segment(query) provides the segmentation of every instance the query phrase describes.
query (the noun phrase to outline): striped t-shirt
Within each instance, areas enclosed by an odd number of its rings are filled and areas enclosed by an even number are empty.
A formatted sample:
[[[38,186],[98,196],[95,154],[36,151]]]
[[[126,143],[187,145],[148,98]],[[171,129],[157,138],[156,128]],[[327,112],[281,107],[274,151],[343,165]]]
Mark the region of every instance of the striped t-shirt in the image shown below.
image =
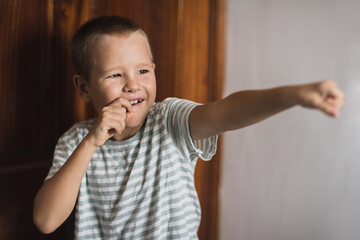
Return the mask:
[[[195,141],[190,138],[188,123],[190,111],[199,104],[190,101],[173,98],[168,98],[162,102],[154,104],[150,109],[144,125],[138,133],[129,139],[122,141],[115,141],[109,140],[102,146],[98,148],[89,164],[81,183],[76,207],[75,228],[75,239],[197,239],[197,232],[201,217],[200,206],[194,184],[194,170],[198,156],[204,160],[210,160],[216,151],[217,136]],[[59,169],[90,130],[95,120],[94,119],[76,124],[60,138],[55,150],[54,161],[47,178],[51,178]]]

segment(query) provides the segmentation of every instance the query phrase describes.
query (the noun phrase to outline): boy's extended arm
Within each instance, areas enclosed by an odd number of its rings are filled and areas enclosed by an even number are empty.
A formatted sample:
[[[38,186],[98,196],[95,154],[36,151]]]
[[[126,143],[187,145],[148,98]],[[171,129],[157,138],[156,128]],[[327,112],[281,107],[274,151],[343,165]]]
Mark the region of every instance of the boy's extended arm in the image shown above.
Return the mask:
[[[307,84],[294,86],[287,86],[263,90],[255,90],[236,92],[221,100],[200,106],[196,107],[191,113],[189,119],[190,132],[193,139],[201,139],[222,133],[227,131],[241,128],[256,123],[282,111],[297,105],[309,108],[316,108],[331,116],[335,117],[339,116],[339,110],[343,107],[345,95],[338,87],[336,83],[330,80],[326,80],[318,83]]]

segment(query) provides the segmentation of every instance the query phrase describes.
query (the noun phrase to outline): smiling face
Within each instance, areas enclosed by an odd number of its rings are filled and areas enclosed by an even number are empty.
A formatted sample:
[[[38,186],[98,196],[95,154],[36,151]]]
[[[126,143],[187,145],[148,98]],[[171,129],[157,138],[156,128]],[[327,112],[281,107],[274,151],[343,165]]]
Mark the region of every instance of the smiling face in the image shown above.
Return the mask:
[[[147,38],[140,32],[135,32],[124,35],[114,34],[104,36],[97,47],[94,49],[93,58],[93,65],[90,72],[90,80],[86,81],[77,76],[77,81],[74,77],[75,84],[82,98],[86,102],[91,102],[99,114],[104,107],[112,103],[115,99],[122,98],[128,100],[132,105],[132,116],[127,119],[125,133],[130,131],[129,135],[135,134],[141,127],[145,120],[149,110],[155,101],[156,91],[155,65],[152,60],[151,54]]]

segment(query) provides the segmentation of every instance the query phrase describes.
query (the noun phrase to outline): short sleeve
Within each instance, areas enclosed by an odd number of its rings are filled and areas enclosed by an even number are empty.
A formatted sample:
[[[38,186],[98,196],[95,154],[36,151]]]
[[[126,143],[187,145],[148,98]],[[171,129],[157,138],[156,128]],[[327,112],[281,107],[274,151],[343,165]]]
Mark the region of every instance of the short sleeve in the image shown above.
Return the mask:
[[[77,145],[77,136],[75,128],[74,127],[70,129],[63,135],[63,136],[59,138],[58,142],[55,148],[52,166],[51,167],[45,181],[53,177],[58,170],[63,166],[66,161],[70,156],[75,149]]]
[[[216,152],[217,144],[217,136],[214,136],[207,138],[199,140],[194,140],[191,138],[189,126],[189,116],[192,110],[197,106],[201,105],[201,104],[186,100],[175,98],[169,98],[164,101],[164,115],[165,115],[167,131],[168,131],[173,141],[182,154],[193,161],[200,157],[201,159],[206,160],[210,160]]]

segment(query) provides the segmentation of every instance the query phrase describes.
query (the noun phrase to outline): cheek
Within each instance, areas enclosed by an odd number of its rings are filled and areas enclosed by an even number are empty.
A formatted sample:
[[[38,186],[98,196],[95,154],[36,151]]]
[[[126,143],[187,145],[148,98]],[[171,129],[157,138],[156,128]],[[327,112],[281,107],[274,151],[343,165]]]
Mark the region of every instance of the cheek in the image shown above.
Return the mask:
[[[146,87],[149,95],[151,95],[151,97],[155,98],[156,94],[156,82],[155,78],[153,79],[152,80],[147,82]]]
[[[93,98],[93,104],[96,109],[98,112],[102,110],[102,108],[106,106],[116,99],[117,97],[118,99],[119,87],[111,86],[112,87],[102,88],[97,90],[96,93]]]

